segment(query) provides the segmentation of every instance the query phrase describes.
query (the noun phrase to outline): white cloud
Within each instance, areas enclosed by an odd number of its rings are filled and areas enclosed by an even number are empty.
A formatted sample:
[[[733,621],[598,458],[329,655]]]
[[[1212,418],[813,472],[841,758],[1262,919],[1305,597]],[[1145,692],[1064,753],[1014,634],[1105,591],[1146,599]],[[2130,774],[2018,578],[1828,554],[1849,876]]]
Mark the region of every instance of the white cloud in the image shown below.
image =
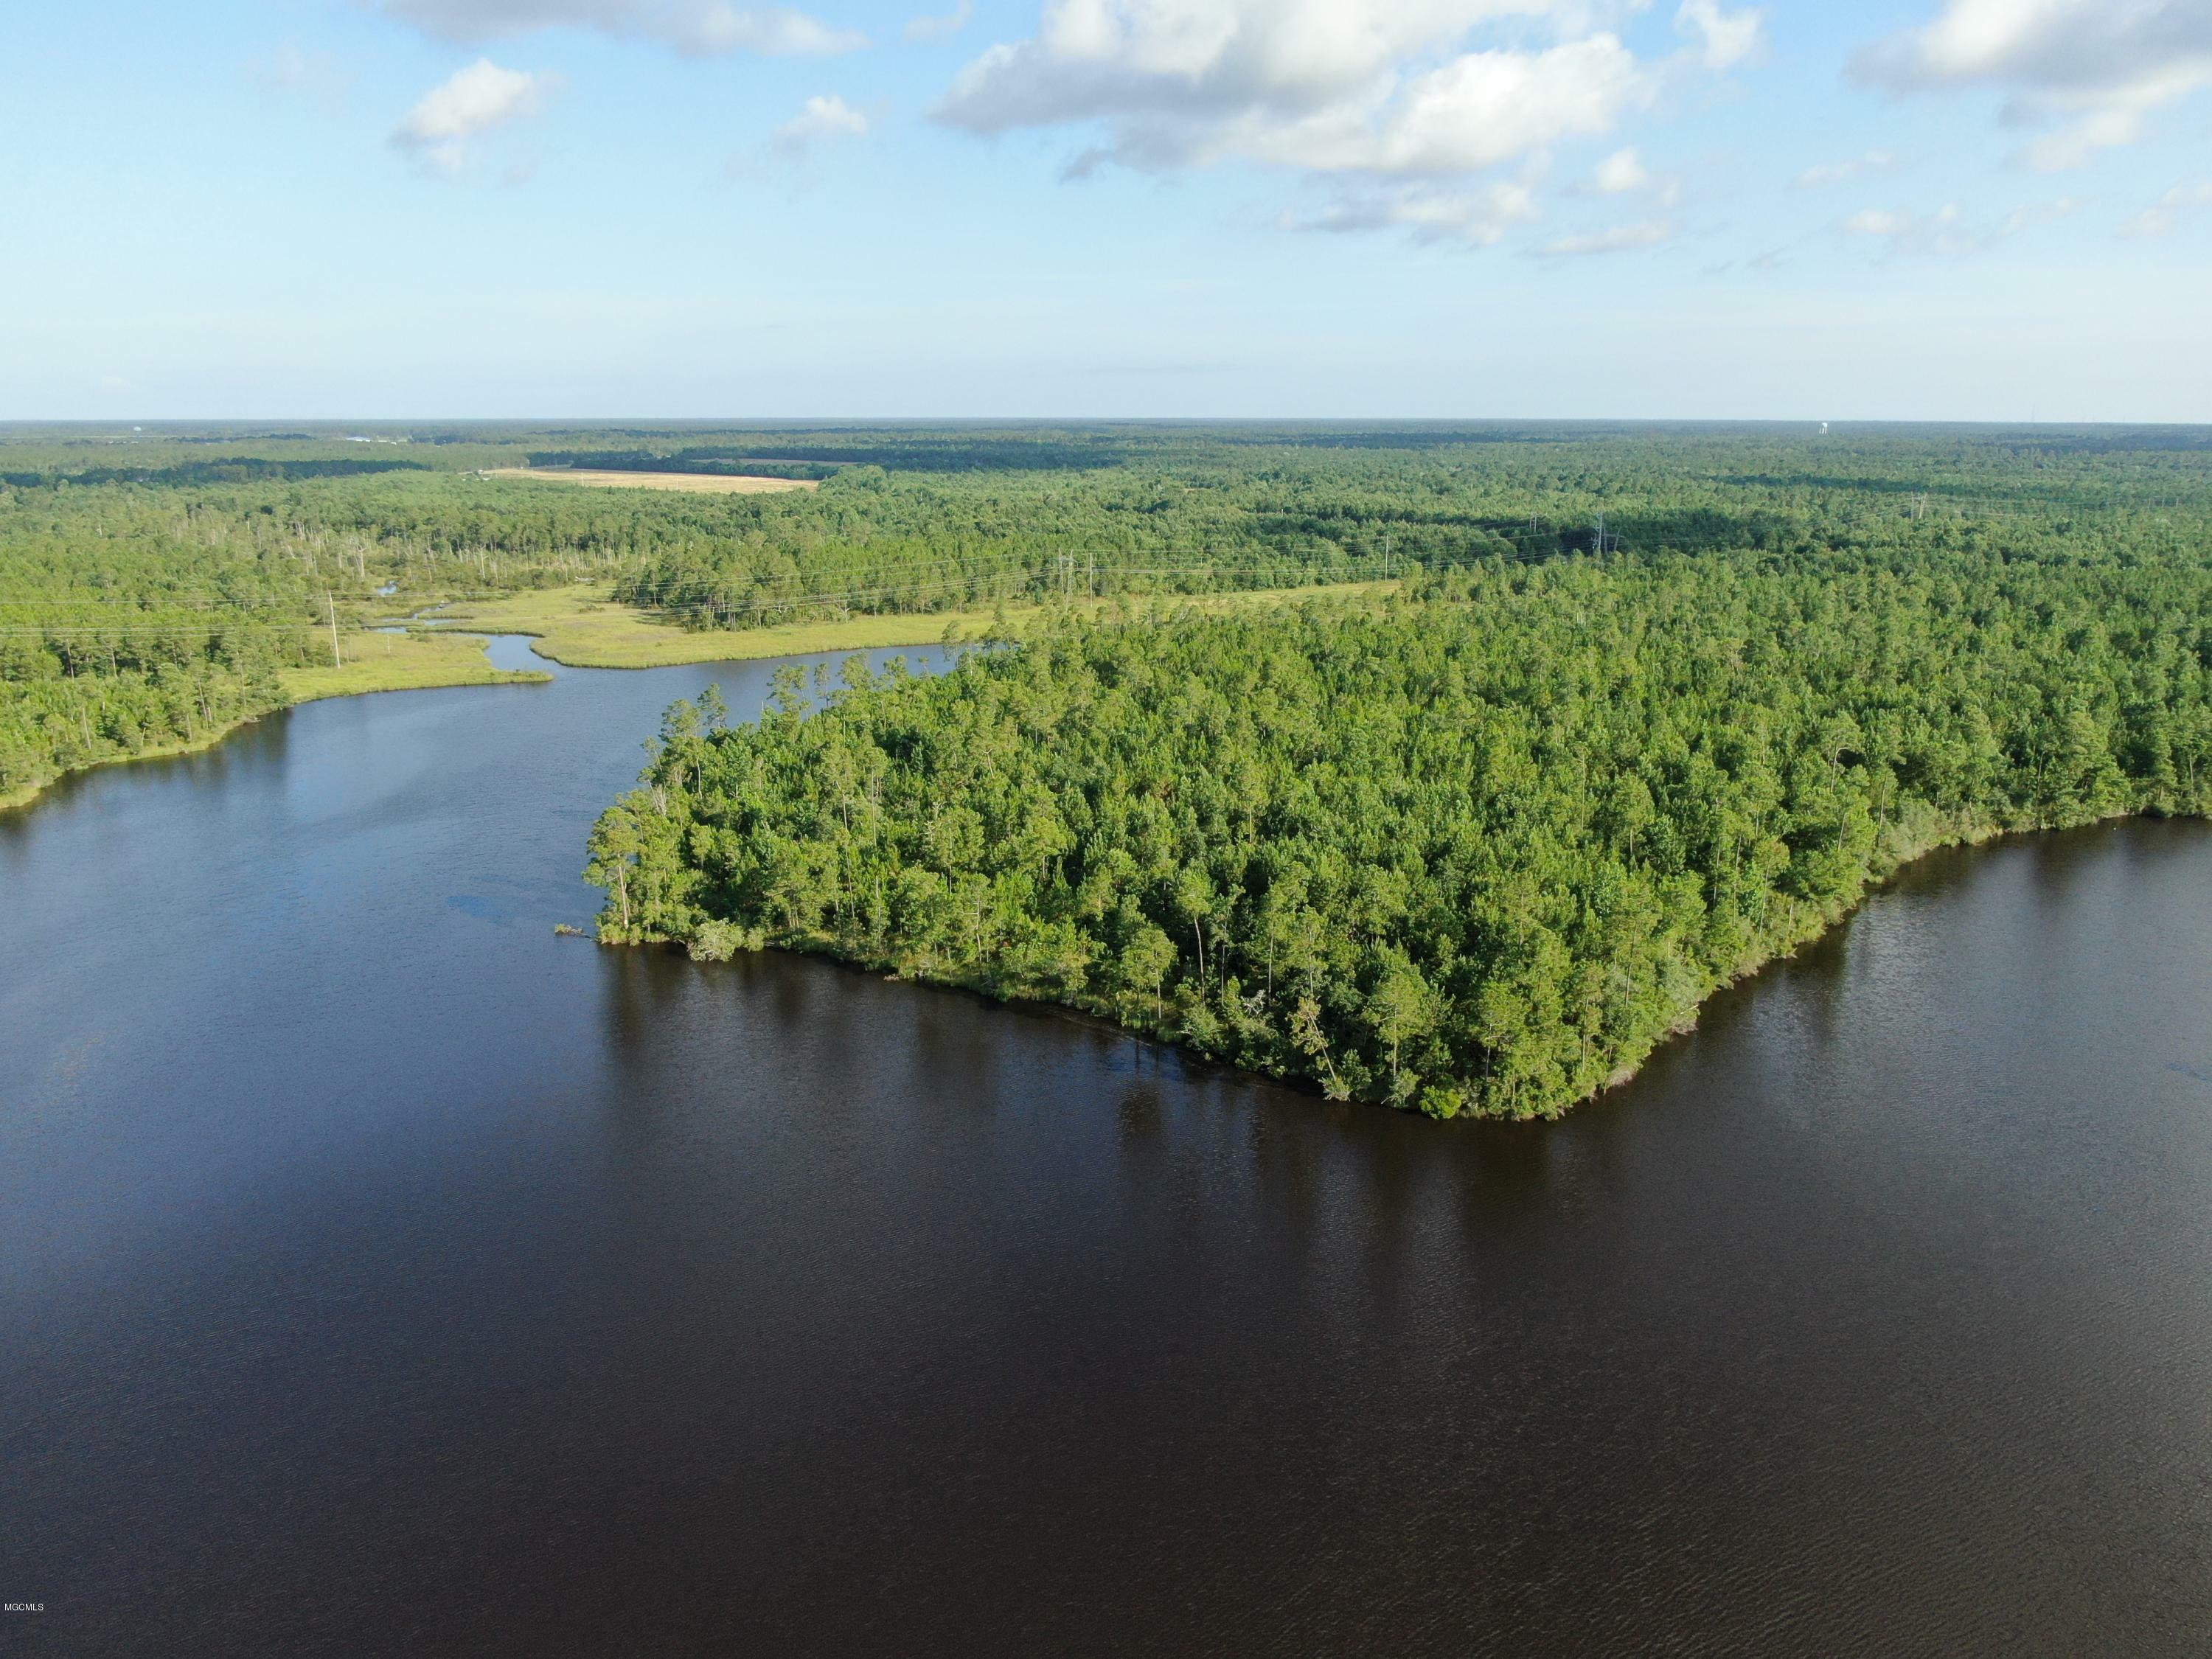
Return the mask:
[[[963,70],[936,112],[939,120],[979,133],[1097,122],[1108,129],[1097,157],[1153,170],[1238,158],[1326,173],[1362,172],[1404,177],[1442,176],[1492,167],[1569,138],[1602,135],[1656,94],[1656,76],[1612,32],[1584,27],[1592,9],[1583,0],[1052,0],[1033,39],[992,47]],[[1477,27],[1514,18],[1548,21],[1563,38],[1552,46],[1462,50]]]
[[[1800,190],[1822,188],[1869,174],[1892,172],[1899,164],[1899,159],[1893,152],[1878,149],[1852,159],[1808,167],[1792,180],[1791,188]]]
[[[783,8],[739,9],[723,0],[373,0],[386,12],[441,39],[470,41],[518,36],[536,30],[564,27],[594,29],[614,36],[655,40],[689,55],[715,55],[738,51],[778,55],[829,54],[853,50],[868,44],[863,34],[828,25],[808,15]]]
[[[1537,52],[1494,50],[1468,53],[1410,82],[1389,110],[1372,123],[1327,117],[1281,126],[1248,127],[1238,147],[1258,158],[1319,170],[1358,170],[1404,176],[1441,176],[1480,170],[1529,154],[1566,138],[1603,135],[1651,94],[1646,76],[1617,36],[1601,33]]]
[[[2063,171],[2087,166],[2104,150],[2132,143],[2142,136],[2149,114],[2212,83],[2212,4],[2206,0],[1948,0],[1929,24],[1881,41],[1857,55],[1852,70],[1861,80],[1902,92],[1990,85],[2012,93],[2004,114],[2013,124],[2066,124],[2018,151],[2015,160],[2039,171]]]
[[[1686,0],[1675,21],[1698,43],[1665,59],[1644,61],[1603,21],[1641,9],[1649,0],[1048,0],[1033,37],[994,46],[968,64],[933,113],[940,122],[983,136],[1027,129],[1088,128],[1091,138],[1063,174],[1079,178],[1109,162],[1152,172],[1242,161],[1331,180],[1336,204],[1317,214],[1285,216],[1285,224],[1312,229],[1405,228],[1418,235],[1493,241],[1502,227],[1534,213],[1526,179],[1560,143],[1605,137],[1656,101],[1672,73],[1740,63],[1759,43],[1758,14],[1723,10],[1715,0]],[[1475,176],[1512,166],[1523,176],[1510,212]],[[1674,182],[1650,179],[1637,188],[1672,191]]]
[[[1761,48],[1764,40],[1764,13],[1756,9],[1744,9],[1731,12],[1723,11],[1715,0],[1684,0],[1674,19],[1677,28],[1698,39],[1702,61],[1708,69],[1723,71],[1750,59]]]
[[[1652,178],[1636,149],[1632,147],[1616,151],[1601,162],[1593,177],[1591,187],[1595,193],[1605,195],[1630,194],[1642,190],[1651,185]]]
[[[2169,234],[2176,228],[2182,214],[2212,206],[2212,179],[2191,185],[2178,185],[2166,192],[2156,204],[2120,226],[2120,234],[2138,238],[2154,238]]]
[[[1841,221],[1838,228],[1847,234],[1886,242],[1892,252],[1931,258],[1960,258],[1979,253],[2033,227],[2068,216],[2081,206],[2077,198],[2063,198],[2050,202],[2022,205],[1993,223],[1970,222],[1957,204],[1950,204],[1926,216],[1893,210],[1865,209]]]
[[[958,33],[972,20],[974,10],[973,0],[959,0],[950,14],[918,15],[905,24],[903,33],[908,41],[926,42],[946,39]]]
[[[1650,248],[1674,239],[1678,227],[1669,220],[1653,220],[1562,238],[1539,246],[1534,252],[1547,258],[1581,257]]]
[[[801,156],[817,143],[830,139],[865,137],[871,128],[867,117],[836,94],[808,98],[801,113],[776,129],[773,140],[775,149],[787,156]]]
[[[1401,68],[1410,59],[1450,47],[1478,23],[1516,12],[1542,13],[1549,0],[1051,0],[1033,40],[994,46],[964,70],[938,110],[940,119],[982,134],[1100,119],[1115,127],[1114,157],[1139,166],[1169,166],[1255,151],[1274,160],[1289,149],[1347,150],[1401,102]],[[1431,82],[1429,118],[1434,120],[1438,87]],[[1532,53],[1498,53],[1524,64]]]
[[[1405,186],[1338,200],[1317,214],[1305,216],[1285,215],[1281,223],[1286,229],[1340,233],[1402,228],[1423,243],[1459,240],[1480,247],[1495,245],[1513,227],[1538,216],[1533,192],[1524,185],[1500,183],[1470,191],[1441,191],[1425,186]]]
[[[1577,187],[1577,193],[1606,197],[1645,195],[1666,209],[1679,204],[1684,182],[1678,175],[1660,175],[1651,172],[1637,149],[1632,147],[1613,152],[1601,161],[1587,184]]]
[[[536,112],[560,82],[555,75],[506,70],[482,58],[424,95],[391,135],[392,143],[436,171],[456,174],[469,161],[469,142],[481,134]]]

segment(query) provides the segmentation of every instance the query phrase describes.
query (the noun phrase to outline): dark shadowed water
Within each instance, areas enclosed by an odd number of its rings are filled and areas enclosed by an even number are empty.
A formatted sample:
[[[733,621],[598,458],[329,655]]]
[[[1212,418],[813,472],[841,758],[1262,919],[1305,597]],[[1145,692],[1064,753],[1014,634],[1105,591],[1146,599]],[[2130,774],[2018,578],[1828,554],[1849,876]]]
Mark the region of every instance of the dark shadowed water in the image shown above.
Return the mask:
[[[0,828],[0,1598],[46,1606],[0,1621],[0,1645],[76,1655],[2204,1654],[2212,1638],[2212,827],[2146,823],[1929,860],[1821,946],[1725,996],[1638,1082],[1554,1127],[1437,1126],[1206,1070],[1073,1021],[780,957],[713,967],[551,936],[593,908],[575,874],[590,817],[634,773],[662,705],[714,679],[757,709],[768,669],[750,664],[327,702],[260,723],[206,756],[88,774]]]

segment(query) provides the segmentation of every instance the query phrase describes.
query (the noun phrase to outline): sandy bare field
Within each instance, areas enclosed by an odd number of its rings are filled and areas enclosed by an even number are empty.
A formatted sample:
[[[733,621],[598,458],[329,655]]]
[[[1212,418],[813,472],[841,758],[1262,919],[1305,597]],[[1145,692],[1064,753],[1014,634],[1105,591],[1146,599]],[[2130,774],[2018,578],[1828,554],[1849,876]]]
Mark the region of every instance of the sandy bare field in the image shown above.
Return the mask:
[[[507,468],[492,470],[491,476],[528,477],[603,487],[694,491],[703,493],[772,493],[818,489],[819,481],[742,476],[568,469]]]

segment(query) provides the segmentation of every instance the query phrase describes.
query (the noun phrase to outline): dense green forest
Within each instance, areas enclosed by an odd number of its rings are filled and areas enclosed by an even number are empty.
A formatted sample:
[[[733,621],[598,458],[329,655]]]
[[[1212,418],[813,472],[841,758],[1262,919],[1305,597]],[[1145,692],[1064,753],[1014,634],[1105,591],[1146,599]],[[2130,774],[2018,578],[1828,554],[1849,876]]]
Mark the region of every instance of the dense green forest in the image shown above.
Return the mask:
[[[1634,1066],[1718,985],[1818,933],[1899,862],[1935,845],[2002,830],[2075,824],[2122,812],[2203,813],[2212,802],[2212,571],[2200,556],[2139,560],[2080,538],[2021,548],[1956,532],[1948,544],[1574,557],[1531,566],[1489,556],[1382,609],[1066,625],[1017,649],[974,651],[941,677],[872,676],[856,658],[814,714],[794,669],[758,726],[726,726],[720,708],[673,708],[642,784],[601,817],[587,873],[608,890],[603,939],[684,940],[702,957],[770,945],[825,951],[909,975],[1084,1007],[1240,1065],[1441,1115],[1553,1115]]]
[[[275,670],[327,659],[328,635],[454,599],[589,582],[682,626],[710,630],[878,612],[925,613],[1085,594],[1155,596],[1304,585],[1614,552],[1645,556],[1753,550],[1784,557],[2001,549],[2015,558],[2163,562],[2212,543],[2212,449],[2201,429],[1807,428],[1505,424],[1062,424],[535,426],[451,422],[338,426],[173,425],[0,428],[0,800],[89,762],[185,743],[282,702]],[[489,474],[528,464],[819,477],[818,489],[753,496],[605,489]]]
[[[0,489],[0,801],[21,793],[75,766],[194,742],[283,703],[276,671],[331,649],[314,625],[322,592],[268,520],[198,512],[180,500],[149,501],[139,489],[104,488],[72,490],[65,501],[48,491]]]

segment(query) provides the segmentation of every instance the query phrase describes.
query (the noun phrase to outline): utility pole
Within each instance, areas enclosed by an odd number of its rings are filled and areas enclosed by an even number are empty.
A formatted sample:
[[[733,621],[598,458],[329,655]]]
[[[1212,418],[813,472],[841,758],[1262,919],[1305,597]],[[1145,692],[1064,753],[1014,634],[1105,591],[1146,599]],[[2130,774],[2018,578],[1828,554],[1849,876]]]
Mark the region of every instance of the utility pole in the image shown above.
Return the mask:
[[[334,598],[327,589],[325,598],[329,613],[329,619],[334,667],[342,667],[343,664],[335,613]]]

